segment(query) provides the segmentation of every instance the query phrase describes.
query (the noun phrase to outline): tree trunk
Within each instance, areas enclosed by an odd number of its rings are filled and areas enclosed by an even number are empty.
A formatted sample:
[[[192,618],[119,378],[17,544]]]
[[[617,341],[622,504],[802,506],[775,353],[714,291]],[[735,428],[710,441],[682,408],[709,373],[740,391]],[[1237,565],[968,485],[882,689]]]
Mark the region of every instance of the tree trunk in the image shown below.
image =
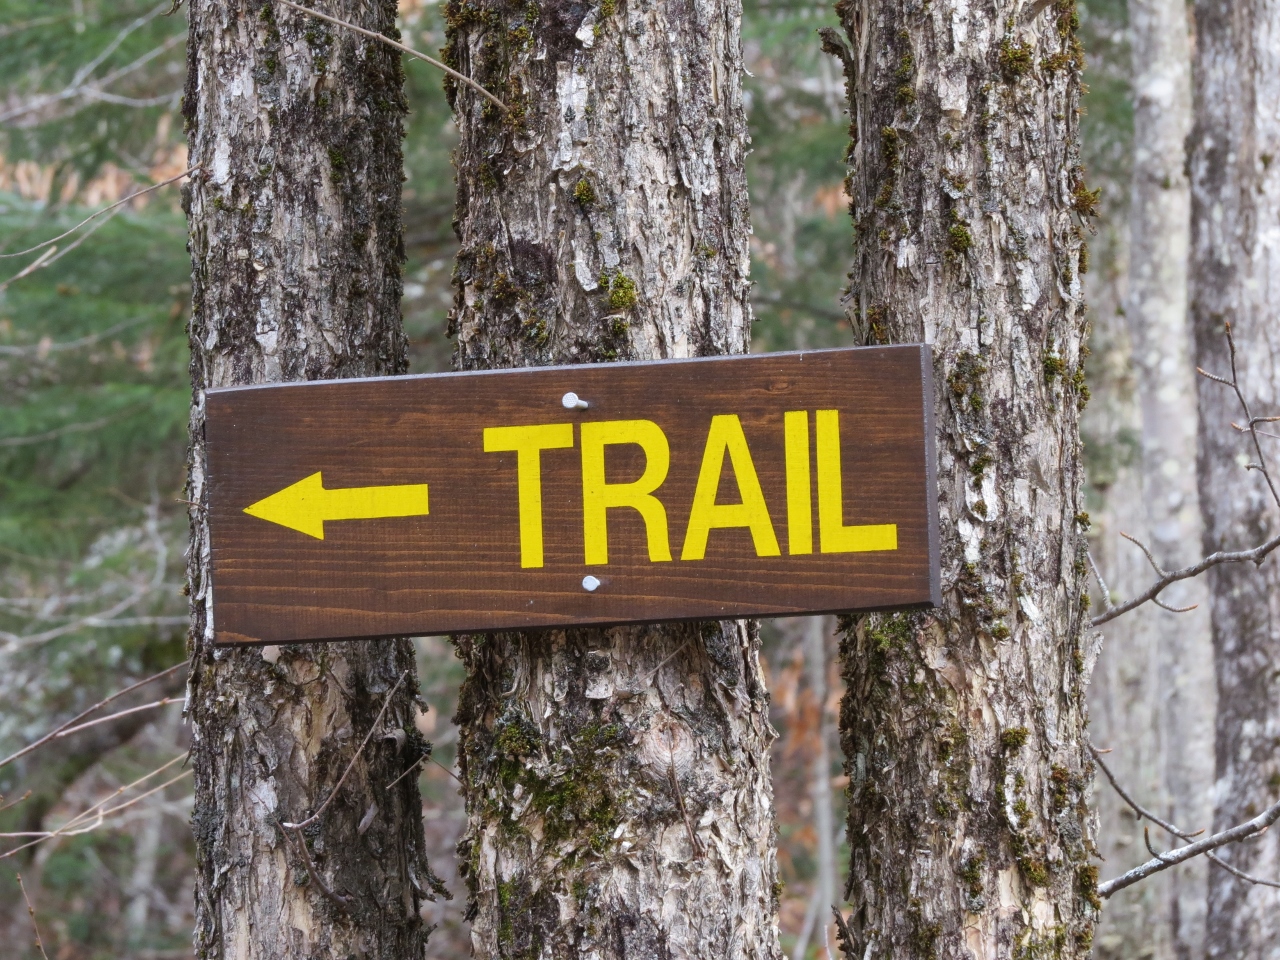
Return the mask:
[[[1135,120],[1131,197],[1129,293],[1126,304],[1141,423],[1140,491],[1132,513],[1116,515],[1106,573],[1109,585],[1125,598],[1146,587],[1155,575],[1137,547],[1118,539],[1121,530],[1144,541],[1167,570],[1189,565],[1198,558],[1203,534],[1194,474],[1197,416],[1186,278],[1190,201],[1183,160],[1190,119],[1190,55],[1185,4],[1179,0],[1132,0],[1129,5]],[[1123,682],[1107,685],[1118,714],[1093,725],[1100,746],[1114,746],[1116,771],[1144,802],[1192,830],[1210,822],[1215,691],[1208,663],[1213,659],[1206,583],[1195,579],[1172,588],[1163,599],[1173,606],[1198,608],[1178,616],[1150,604],[1107,626],[1107,658],[1123,676]],[[1109,904],[1099,942],[1103,956],[1202,957],[1208,862],[1200,859],[1124,892]],[[1141,828],[1125,807],[1120,818],[1105,823],[1107,870],[1114,875],[1149,858]],[[1116,800],[1109,795],[1106,810],[1116,810]]]
[[[193,264],[192,369],[193,389],[188,495],[197,505],[207,502],[202,400],[206,388],[241,384],[403,373],[406,352],[400,323],[402,72],[398,53],[375,41],[261,0],[194,0],[190,5],[189,71],[183,106],[193,162],[203,165],[185,196]],[[386,787],[420,757],[423,743],[413,727],[414,659],[408,640],[215,650],[204,509],[194,507],[188,570],[192,600],[192,665],[189,694],[196,796],[192,820],[198,850],[196,952],[206,958],[421,957],[427,933],[417,911],[434,884],[425,859],[416,777]],[[401,676],[404,680],[350,776],[320,820],[305,831],[307,853],[279,825],[303,820],[329,796]],[[326,13],[396,36],[393,0],[328,0]]]
[[[934,349],[944,604],[937,611],[847,619],[842,652],[847,689],[841,721],[849,787],[850,899],[854,906],[843,948],[851,960],[1088,955],[1097,906],[1083,697],[1095,648],[1088,627],[1078,414],[1083,402],[1084,306],[1080,292],[1083,222],[1098,199],[1084,184],[1078,158],[1079,49],[1071,0],[1048,6],[1003,2],[979,9],[957,0],[842,0],[838,7],[851,49],[829,32],[826,47],[845,58],[852,120],[848,186],[857,237],[846,309],[864,340],[929,341]]]
[[[1275,319],[1280,292],[1280,252],[1275,235],[1280,213],[1280,118],[1280,7],[1266,0],[1206,0],[1196,5],[1195,99],[1191,165],[1192,215],[1191,281],[1198,365],[1214,374],[1231,375],[1223,324],[1230,322],[1236,341],[1240,381],[1254,416],[1280,415],[1280,328]],[[1209,574],[1218,691],[1215,829],[1239,822],[1274,801],[1280,779],[1280,759],[1275,748],[1280,723],[1280,577],[1274,557],[1258,569],[1249,564],[1214,567]],[[1250,548],[1277,532],[1277,505],[1262,475],[1244,467],[1259,458],[1248,437],[1231,426],[1245,420],[1231,389],[1201,378],[1199,488],[1205,527],[1205,550]],[[1280,890],[1245,883],[1219,869],[1211,873],[1206,940],[1210,957],[1275,958],[1280,947]],[[1280,875],[1280,836],[1269,835],[1223,850],[1224,859],[1247,872],[1274,879]],[[1269,464],[1275,464],[1276,440],[1261,437]]]
[[[1176,569],[1197,561],[1204,531],[1192,465],[1196,458],[1198,417],[1186,274],[1190,224],[1190,194],[1185,172],[1185,141],[1190,129],[1190,55],[1186,6],[1183,0],[1130,0],[1129,11],[1133,47],[1135,120],[1128,315],[1133,337],[1142,420],[1142,488],[1147,544],[1164,569]],[[1169,591],[1162,599],[1174,607],[1197,607],[1184,614],[1173,614],[1151,605],[1136,612],[1155,660],[1150,697],[1156,713],[1155,735],[1161,778],[1162,807],[1172,821],[1198,830],[1212,817],[1213,735],[1216,693],[1209,669],[1212,651],[1207,583],[1197,578]],[[1166,875],[1159,909],[1175,957],[1203,957],[1208,862],[1202,858]],[[1151,941],[1151,924],[1143,931],[1135,930],[1135,945]]]
[[[808,675],[809,690],[816,710],[816,748],[812,759],[810,793],[813,810],[816,867],[812,891],[801,930],[792,951],[792,960],[806,960],[808,945],[816,927],[819,932],[816,938],[825,948],[828,938],[826,932],[831,919],[830,910],[836,902],[835,836],[832,805],[830,742],[834,734],[833,725],[829,722],[827,704],[828,697],[827,682],[828,669],[827,640],[829,621],[827,617],[810,617],[803,621],[805,659]]]
[[[460,369],[745,353],[749,343],[748,218],[744,164],[747,139],[742,97],[738,0],[600,3],[449,0],[447,58],[509,105],[504,114],[465,87],[448,85],[459,127],[456,296],[452,325]],[[477,958],[779,957],[775,916],[777,897],[768,745],[773,740],[753,623],[715,623],[467,636],[456,640],[468,671],[458,711],[469,826],[459,849],[470,890],[473,950]]]

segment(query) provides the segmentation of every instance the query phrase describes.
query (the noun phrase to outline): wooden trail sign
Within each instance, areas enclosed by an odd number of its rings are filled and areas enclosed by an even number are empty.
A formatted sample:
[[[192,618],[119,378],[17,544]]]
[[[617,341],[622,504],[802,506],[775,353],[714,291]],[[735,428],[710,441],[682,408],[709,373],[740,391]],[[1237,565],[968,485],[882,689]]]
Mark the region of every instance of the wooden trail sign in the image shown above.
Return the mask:
[[[909,345],[750,356],[286,384],[210,390],[205,401],[214,623],[217,643],[268,643],[690,619],[803,614],[937,604],[939,585],[929,347]]]

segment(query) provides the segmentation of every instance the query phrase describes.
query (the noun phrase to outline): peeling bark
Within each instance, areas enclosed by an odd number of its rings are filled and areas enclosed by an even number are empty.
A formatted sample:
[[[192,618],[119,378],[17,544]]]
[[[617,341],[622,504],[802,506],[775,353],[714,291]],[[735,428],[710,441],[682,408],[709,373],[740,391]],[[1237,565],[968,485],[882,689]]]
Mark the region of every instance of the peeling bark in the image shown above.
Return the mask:
[[[1078,163],[1079,54],[1071,0],[1048,4],[844,0],[837,6],[849,43],[828,33],[825,47],[844,59],[852,118],[848,184],[856,235],[847,311],[865,341],[926,341],[934,344],[944,604],[937,611],[847,619],[842,652],[847,689],[840,725],[849,775],[851,867],[847,896],[855,906],[843,947],[850,958],[1082,957],[1088,955],[1098,903],[1088,796],[1093,773],[1086,754],[1084,692],[1095,649],[1088,629],[1078,413],[1085,400],[1082,223],[1096,204]]]
[[[1265,0],[1203,0],[1196,5],[1195,95],[1191,158],[1192,221],[1191,282],[1198,365],[1211,372],[1228,375],[1229,363],[1222,324],[1230,321],[1237,344],[1240,381],[1255,416],[1280,415],[1280,332],[1275,313],[1280,296],[1280,163],[1280,7]],[[1273,560],[1260,566],[1224,565],[1208,572],[1218,693],[1215,830],[1243,822],[1274,801],[1280,780],[1276,743],[1280,733],[1280,575]],[[1250,547],[1276,534],[1278,509],[1261,475],[1243,467],[1258,456],[1247,438],[1231,427],[1244,419],[1230,388],[1201,379],[1199,487],[1207,550]],[[1249,959],[1280,957],[1280,890],[1247,884],[1221,870],[1210,873],[1207,956]],[[1241,870],[1272,879],[1280,877],[1280,836],[1271,834],[1222,850],[1224,859]],[[1277,442],[1263,436],[1264,452],[1274,465]]]
[[[189,71],[183,105],[192,161],[202,167],[185,193],[193,268],[191,453],[188,497],[199,505],[206,502],[203,400],[205,388],[252,383],[404,373],[405,345],[400,323],[402,74],[398,53],[379,43],[268,2],[195,0],[190,5]],[[386,787],[419,758],[425,745],[413,726],[414,653],[408,640],[214,650],[208,531],[203,508],[193,508],[188,572],[192,601],[190,700],[196,794],[192,820],[198,854],[196,952],[202,958],[420,957],[427,937],[418,906],[432,897],[433,879],[425,859],[416,778],[406,776],[390,791]],[[401,674],[410,673],[331,807],[305,834],[318,877],[311,877],[301,850],[285,838],[279,823],[304,819],[329,796]],[[395,37],[392,0],[329,0],[326,12]]]
[[[736,0],[605,0],[598,6],[566,0],[451,0],[446,9],[449,63],[504,99],[505,115],[463,87],[447,84],[459,126],[456,297],[451,323],[460,369],[743,353],[749,345],[748,212],[743,164],[747,140],[741,93],[740,7]],[[469,827],[459,848],[470,891],[474,957],[778,958],[773,811],[767,748],[772,739],[753,623],[714,623],[459,637],[457,647],[469,670],[458,709]]]

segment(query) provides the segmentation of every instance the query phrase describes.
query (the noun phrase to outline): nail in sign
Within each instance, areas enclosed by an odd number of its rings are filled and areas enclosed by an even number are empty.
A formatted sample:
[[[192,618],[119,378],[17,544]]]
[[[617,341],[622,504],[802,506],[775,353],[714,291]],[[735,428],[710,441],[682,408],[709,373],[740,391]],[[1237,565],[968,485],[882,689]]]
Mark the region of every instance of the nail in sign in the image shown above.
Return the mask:
[[[936,493],[933,466],[931,361],[927,345],[907,345],[750,356],[301,383],[209,390],[205,402],[214,625],[218,643],[271,643],[689,619],[787,615],[930,605],[939,602]]]

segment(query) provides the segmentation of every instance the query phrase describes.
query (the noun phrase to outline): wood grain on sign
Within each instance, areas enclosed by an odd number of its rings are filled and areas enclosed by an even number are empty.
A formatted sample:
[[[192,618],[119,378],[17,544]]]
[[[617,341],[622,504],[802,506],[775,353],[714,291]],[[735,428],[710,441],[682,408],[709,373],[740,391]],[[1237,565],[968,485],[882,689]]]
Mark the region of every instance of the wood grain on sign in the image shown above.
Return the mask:
[[[929,347],[909,345],[723,358],[563,367],[258,386],[208,391],[206,428],[214,622],[218,643],[266,643],[670,620],[802,614],[937,604],[939,590]],[[565,408],[570,391],[588,404],[585,410]]]

